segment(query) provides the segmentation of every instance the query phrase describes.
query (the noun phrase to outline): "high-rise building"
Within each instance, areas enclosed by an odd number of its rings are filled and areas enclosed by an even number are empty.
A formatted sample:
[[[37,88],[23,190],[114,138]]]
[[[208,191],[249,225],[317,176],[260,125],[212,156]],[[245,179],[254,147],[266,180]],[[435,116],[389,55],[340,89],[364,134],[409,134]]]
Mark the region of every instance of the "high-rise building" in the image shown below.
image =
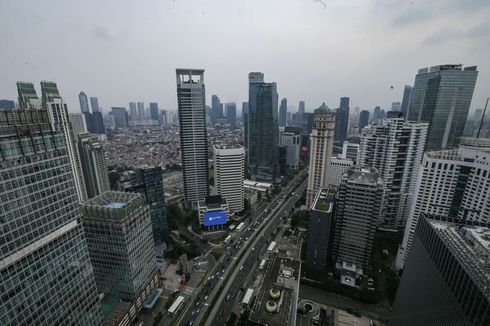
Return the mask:
[[[286,127],[284,131],[285,132],[281,132],[280,145],[286,147],[286,164],[288,168],[295,169],[299,168],[300,157],[301,137],[299,128],[290,127]]]
[[[317,194],[320,188],[328,188],[328,178],[331,158],[333,150],[333,146],[335,126],[335,114],[323,103],[320,107],[316,109],[314,113],[315,115],[314,123],[311,135],[311,150],[308,179],[306,203],[308,208],[310,209]]]
[[[382,119],[381,108],[378,106],[377,105],[374,109],[373,114],[372,123],[377,124],[381,123]]]
[[[292,112],[287,112],[286,117],[286,126],[292,126]]]
[[[79,134],[80,133],[84,133],[88,132],[84,115],[80,113],[69,113],[68,115],[69,121],[71,124],[73,132],[75,136]]]
[[[305,101],[299,101],[298,109],[298,113],[300,114],[301,117],[305,112]]]
[[[490,140],[481,138],[463,138],[458,149],[442,150],[425,153],[417,178],[413,199],[410,209],[401,249],[395,265],[398,269],[402,268],[410,250],[419,216],[423,213],[448,216],[454,219],[465,219],[470,222],[481,223],[490,223],[490,171]]]
[[[227,202],[231,212],[241,212],[244,208],[244,189],[243,185],[244,181],[244,172],[245,152],[244,148],[240,146],[236,147],[229,147],[214,145],[213,147],[214,161],[214,179],[216,194],[221,195]]]
[[[471,325],[477,326],[490,325],[489,259],[490,255],[489,239],[490,235],[490,229],[486,227],[467,225],[461,223],[447,222],[446,218],[421,214],[414,236],[413,243],[396,296],[390,320],[388,325],[404,326],[419,325]]]
[[[125,172],[119,183],[119,189],[124,191],[137,192],[143,195],[150,210],[151,221],[154,241],[157,245],[163,242],[168,242],[169,238],[169,234],[166,211],[164,188],[162,177],[162,171],[161,167],[157,166],[155,167],[144,167]]]
[[[249,138],[249,109],[248,102],[242,102],[242,111],[243,131],[243,141],[245,152],[245,162],[248,162],[248,158]]]
[[[459,137],[461,137],[463,132],[471,102],[477,78],[478,72],[476,66],[462,68],[462,65],[441,65],[428,68],[420,69],[416,75],[407,115],[407,121],[425,122],[429,123],[429,127],[426,145],[426,150],[436,150],[457,147]]]
[[[14,109],[16,108],[15,103],[14,101],[5,99],[0,99],[0,109]]]
[[[285,98],[284,97],[281,101],[279,112],[279,126],[282,127],[286,127],[287,106],[287,99]]]
[[[92,113],[99,112],[101,112],[98,101],[98,98],[96,97],[90,97],[90,101],[91,105]]]
[[[103,119],[102,112],[98,111],[92,113],[92,131],[90,132],[97,134],[104,134],[105,132],[105,128]]]
[[[369,124],[369,120],[370,112],[367,110],[362,110],[360,113],[359,117],[359,121],[358,126],[360,130],[360,131]]]
[[[129,113],[130,119],[131,121],[135,121],[138,120],[138,114],[137,107],[135,102],[130,102],[129,105]]]
[[[152,102],[149,104],[150,112],[150,119],[153,120],[159,121],[159,110],[158,103]]]
[[[208,162],[208,146],[205,113],[205,95],[204,70],[196,69],[177,69],[176,71],[180,142],[183,173],[185,200],[185,206],[188,208],[197,209],[198,201],[202,200],[209,195],[208,181],[209,177]]]
[[[109,190],[110,188],[107,166],[105,160],[105,152],[100,142],[96,136],[92,136],[88,133],[82,133],[77,135],[77,145],[80,157],[83,178],[86,189],[87,197],[92,198],[99,194]]]
[[[117,129],[127,128],[128,122],[126,118],[126,109],[123,107],[112,107],[112,113],[114,117],[114,127]]]
[[[98,305],[99,300],[93,271],[82,226],[77,193],[73,177],[69,155],[62,131],[54,129],[50,126],[49,115],[45,109],[0,110],[0,137],[2,141],[0,148],[0,224],[2,228],[0,235],[0,325],[100,325],[102,318]],[[29,105],[25,102],[21,105]]]
[[[43,106],[42,101],[38,97],[33,84],[30,82],[17,82],[17,86],[18,96],[19,107],[24,109],[33,108],[42,108]]]
[[[311,134],[313,126],[314,120],[314,113],[312,112],[305,112],[303,115],[303,123],[301,129],[301,134],[304,135],[308,136]]]
[[[391,109],[391,111],[400,112],[401,110],[401,102],[392,102]]]
[[[219,118],[220,119],[223,118],[223,112],[221,103],[219,97],[216,95],[212,95],[211,101],[212,111],[212,118],[211,120],[213,124],[217,122]]]
[[[358,162],[359,158],[360,149],[360,145],[355,143],[352,143],[348,141],[344,141],[343,144],[341,157],[344,159],[348,159],[352,160],[355,164]]]
[[[335,117],[335,128],[334,141],[338,141],[342,142],[347,139],[348,130],[349,114],[349,97],[340,97],[340,107],[336,110]]]
[[[236,127],[236,103],[232,102],[228,103],[227,102],[225,106],[226,112],[226,117],[228,124],[230,124],[232,127]]]
[[[137,120],[145,120],[145,112],[144,103],[142,102],[137,102]]]
[[[263,73],[257,72],[253,72],[249,74],[249,123],[248,134],[249,140],[248,157],[248,167],[251,180],[267,182],[275,182],[279,175],[279,158],[278,113],[278,96],[276,83],[265,83]]]
[[[405,85],[404,90],[401,106],[400,111],[405,114],[406,114],[409,105],[411,93],[412,91],[412,87],[408,85]]]
[[[383,193],[383,181],[375,168],[369,168],[353,167],[343,175],[338,193],[334,239],[334,258],[336,262],[336,268],[341,270],[341,282],[344,284],[354,286],[354,276],[367,270],[373,244],[378,221],[380,218]]]
[[[339,157],[332,157],[330,163],[330,167],[329,171],[328,180],[329,185],[335,187],[339,187],[343,174],[353,166],[355,162],[350,159]]]
[[[332,253],[332,239],[334,223],[334,210],[335,190],[331,188],[320,188],[313,202],[309,215],[308,240],[305,264],[305,272],[307,277],[313,279],[322,280],[324,275]]]
[[[134,193],[109,191],[88,200],[81,205],[83,229],[87,239],[88,247],[97,285],[98,290],[108,296],[128,302],[139,302],[139,308],[151,291],[157,285],[156,262],[149,209],[142,195]]]
[[[50,121],[53,129],[62,132],[65,138],[66,148],[70,159],[71,167],[79,200],[81,202],[87,199],[86,186],[83,178],[79,154],[76,147],[76,143],[68,116],[68,111],[66,103],[64,103],[58,91],[56,83],[47,81],[41,81],[42,101],[43,106],[47,111],[50,117]]]
[[[87,95],[83,91],[79,93],[79,100],[81,113],[83,114],[87,112],[89,113],[90,111],[88,99]]]
[[[84,112],[83,115],[84,116],[87,129],[88,132],[93,132],[93,123],[92,114],[89,112]]]
[[[361,136],[360,152],[358,165],[362,167],[369,167],[376,168],[384,181],[384,198],[382,218],[379,222],[383,227],[396,229],[405,225],[415,189],[417,173],[422,160],[428,125],[427,123],[405,122],[404,118],[391,118],[379,125],[369,125],[363,129]]]

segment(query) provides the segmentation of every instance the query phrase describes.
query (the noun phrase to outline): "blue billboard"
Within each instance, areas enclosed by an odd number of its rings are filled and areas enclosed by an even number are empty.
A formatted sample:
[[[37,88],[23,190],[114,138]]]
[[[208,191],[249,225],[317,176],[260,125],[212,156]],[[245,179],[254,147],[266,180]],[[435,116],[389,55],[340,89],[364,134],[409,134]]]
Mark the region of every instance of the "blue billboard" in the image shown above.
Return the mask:
[[[226,220],[227,220],[225,211],[210,211],[212,212],[208,212],[204,213],[204,226],[209,226],[226,224]]]

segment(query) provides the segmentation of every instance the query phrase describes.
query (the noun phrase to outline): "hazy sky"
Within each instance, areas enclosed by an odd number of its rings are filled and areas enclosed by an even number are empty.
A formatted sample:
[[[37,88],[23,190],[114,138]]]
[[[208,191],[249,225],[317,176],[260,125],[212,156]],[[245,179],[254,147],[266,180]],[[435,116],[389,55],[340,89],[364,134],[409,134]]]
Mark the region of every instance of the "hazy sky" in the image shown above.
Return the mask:
[[[251,71],[263,71],[266,81],[277,81],[280,98],[286,97],[290,105],[296,108],[299,100],[304,99],[308,110],[313,110],[324,101],[332,108],[337,107],[341,96],[350,96],[352,107],[371,108],[375,106],[390,107],[392,101],[401,101],[404,84],[412,84],[418,68],[447,63],[459,63],[478,66],[479,74],[471,108],[480,108],[490,93],[490,0],[396,0],[380,1],[344,0],[226,0],[56,1],[0,0],[0,98],[16,99],[15,81],[32,81],[38,86],[39,80],[55,80],[71,111],[79,112],[78,94],[82,89],[90,96],[96,96],[106,112],[111,106],[128,106],[128,101],[158,102],[161,108],[176,108],[175,68],[204,68],[208,106],[212,94],[218,94],[222,101],[246,101],[248,97],[247,74]]]

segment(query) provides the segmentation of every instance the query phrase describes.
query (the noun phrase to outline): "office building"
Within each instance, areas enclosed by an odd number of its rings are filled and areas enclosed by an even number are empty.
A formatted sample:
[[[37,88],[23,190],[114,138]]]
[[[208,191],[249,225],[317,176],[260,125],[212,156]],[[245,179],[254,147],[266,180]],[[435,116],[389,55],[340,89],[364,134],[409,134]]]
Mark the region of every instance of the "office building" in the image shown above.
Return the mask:
[[[412,86],[406,85],[405,84],[404,90],[400,111],[405,115],[407,111],[410,102],[410,98],[412,90]]]
[[[68,115],[69,121],[72,127],[73,132],[75,136],[79,134],[79,133],[83,133],[88,132],[84,115],[80,113],[69,113]]]
[[[88,99],[87,95],[83,91],[79,93],[79,97],[80,109],[82,114],[86,113],[90,113],[90,111]]]
[[[76,147],[76,143],[68,116],[68,111],[66,103],[64,103],[58,91],[56,83],[47,81],[41,81],[42,101],[43,106],[47,111],[50,117],[50,121],[53,129],[62,132],[65,138],[66,148],[70,159],[71,167],[79,200],[81,202],[87,199],[86,186],[83,178],[79,154]]]
[[[398,269],[402,268],[412,245],[413,238],[419,217],[422,213],[448,216],[454,219],[465,219],[470,222],[479,223],[490,223],[490,171],[490,140],[482,138],[462,138],[461,143],[458,149],[434,151],[425,153],[418,175],[413,198],[408,217],[403,240],[396,263]]]
[[[226,117],[228,124],[230,124],[232,128],[236,127],[236,104],[233,102],[229,102],[231,103],[226,103],[225,107],[226,113]]]
[[[149,104],[150,114],[150,119],[153,120],[159,121],[159,110],[158,103],[152,102]]]
[[[381,108],[378,106],[377,105],[374,109],[373,113],[372,122],[374,124],[380,124],[382,120]]]
[[[314,120],[314,113],[312,112],[305,112],[303,115],[302,125],[301,130],[301,134],[304,135],[308,136],[311,134],[313,126]]]
[[[227,200],[220,195],[215,195],[213,196],[208,196],[203,200],[198,202],[198,211],[199,223],[202,228],[210,231],[219,230],[223,230],[224,226],[228,223],[230,216],[230,211],[229,206]]]
[[[279,110],[279,127],[286,127],[287,106],[287,99],[285,98],[284,97],[281,101],[280,107]]]
[[[145,112],[144,103],[142,102],[137,102],[137,120],[145,120]]]
[[[332,252],[332,239],[334,223],[334,210],[335,190],[331,188],[320,188],[313,202],[309,215],[308,239],[305,266],[305,273],[307,277],[318,280],[322,280],[326,272],[327,266],[330,262]]]
[[[37,95],[34,85],[30,82],[17,82],[18,100],[19,108],[23,109],[38,108],[42,108],[43,104],[41,100]]]
[[[300,156],[301,140],[300,129],[292,127],[286,127],[283,132],[280,131],[281,135],[280,140],[280,145],[285,146],[286,150],[286,164],[288,168],[293,169],[299,169]]]
[[[96,97],[90,97],[90,101],[91,105],[92,113],[99,112],[101,112],[98,101],[98,98]]]
[[[142,195],[134,193],[109,191],[90,199],[81,205],[83,229],[87,239],[88,247],[98,289],[102,293],[113,298],[127,302],[139,302],[139,309],[152,289],[157,286],[156,259],[152,237],[151,220],[149,210]]]
[[[359,121],[358,126],[360,130],[360,131],[369,124],[369,122],[370,112],[367,110],[362,110],[360,113],[359,117]]]
[[[135,121],[138,120],[138,114],[137,107],[135,102],[130,102],[129,105],[129,113],[130,119],[131,121]]]
[[[205,115],[205,97],[204,70],[194,69],[176,69],[179,126],[181,153],[185,199],[185,205],[187,208],[197,209],[197,203],[209,195],[208,182],[209,177],[208,164],[208,150],[207,133]]]
[[[401,110],[401,102],[392,102],[391,109],[391,111],[398,112],[402,111]]]
[[[0,99],[0,109],[14,109],[16,108],[15,103],[14,101],[5,99]]]
[[[382,219],[379,224],[385,228],[396,229],[405,226],[415,188],[419,166],[423,158],[424,146],[427,135],[428,123],[407,122],[402,118],[388,118],[383,124],[375,125],[370,125],[364,128],[361,137],[359,160],[358,166],[376,168],[382,177],[384,184],[384,198]]]
[[[162,171],[161,167],[158,166],[154,167],[143,167],[128,171],[125,172],[119,182],[118,190],[141,193],[143,195],[150,210],[153,237],[155,244],[159,244],[163,242],[168,242],[169,238],[166,210],[164,187],[162,179]]]
[[[213,147],[214,161],[214,181],[216,192],[216,194],[221,195],[227,202],[231,212],[241,212],[244,208],[244,189],[243,185],[244,181],[244,172],[245,152],[244,148],[240,146],[234,147],[230,147],[214,145]]]
[[[82,227],[77,192],[71,171],[71,164],[63,132],[51,127],[48,112],[44,109],[0,110],[0,137],[2,141],[0,148],[0,224],[2,228],[0,235],[0,325],[100,325],[102,318],[98,305],[98,294],[85,238]],[[25,101],[22,105],[28,105]]]
[[[336,262],[336,268],[341,270],[341,283],[352,286],[355,286],[355,278],[357,274],[363,274],[363,271],[367,271],[378,221],[380,218],[383,193],[383,181],[375,168],[367,168],[353,167],[343,175],[338,192],[338,198],[336,210],[336,217],[334,239],[334,258]]]
[[[315,118],[311,136],[311,151],[309,168],[306,203],[308,208],[311,208],[314,200],[320,188],[327,188],[328,184],[328,178],[333,147],[335,124],[335,115],[324,103],[314,111]]]
[[[268,83],[264,82],[264,73],[256,72],[249,73],[249,122],[248,135],[249,139],[248,158],[248,166],[250,178],[255,181],[268,182],[274,183],[279,177],[279,154],[278,115],[278,102],[277,88],[276,83]]]
[[[355,143],[352,143],[348,141],[344,141],[343,144],[341,157],[344,159],[348,159],[352,160],[355,164],[357,163],[359,159],[360,149],[360,145]]]
[[[328,178],[328,185],[335,187],[339,187],[343,174],[354,165],[354,161],[350,159],[339,157],[332,157],[330,162],[330,166]]]
[[[87,197],[92,198],[99,194],[109,190],[110,187],[108,175],[108,171],[105,160],[105,152],[100,142],[96,136],[92,136],[88,133],[81,133],[76,136],[82,171],[84,182],[86,189]]]
[[[242,102],[242,113],[243,133],[243,141],[245,152],[245,162],[248,163],[248,159],[249,135],[249,111],[248,102]]]
[[[349,118],[349,97],[341,97],[340,102],[340,107],[336,110],[335,117],[335,128],[334,141],[342,142],[347,139],[348,128]]]
[[[459,223],[447,222],[448,218],[421,214],[415,233],[412,248],[408,256],[407,265],[404,271],[396,296],[390,320],[388,325],[404,326],[419,325],[470,325],[479,326],[490,325],[490,292],[489,288],[490,254],[490,229],[486,227],[467,225]]]
[[[407,121],[425,122],[429,123],[429,127],[426,145],[427,151],[453,148],[457,147],[459,137],[461,137],[463,132],[471,102],[477,78],[478,72],[476,66],[462,68],[462,65],[441,65],[428,68],[420,69],[416,75],[407,115]]]
[[[292,112],[287,112],[286,117],[286,126],[292,126]]]
[[[112,107],[112,112],[114,119],[114,128],[119,129],[126,128],[128,124],[127,117],[126,109],[123,107]]]
[[[299,101],[298,109],[298,113],[300,114],[301,117],[305,112],[305,101]]]
[[[213,124],[217,123],[218,119],[224,118],[223,117],[224,115],[223,114],[222,105],[218,96],[216,95],[212,95],[211,101],[212,113],[211,121]]]
[[[105,128],[103,119],[102,112],[98,111],[92,113],[92,128],[91,132],[97,134],[104,134],[105,132]]]

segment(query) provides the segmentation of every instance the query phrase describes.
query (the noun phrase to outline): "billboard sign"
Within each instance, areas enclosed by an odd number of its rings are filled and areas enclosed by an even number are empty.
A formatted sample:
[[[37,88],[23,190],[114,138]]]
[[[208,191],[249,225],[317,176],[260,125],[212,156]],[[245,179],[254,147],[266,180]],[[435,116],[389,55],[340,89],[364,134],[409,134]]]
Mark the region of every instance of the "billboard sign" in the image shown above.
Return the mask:
[[[209,226],[226,224],[226,220],[227,220],[225,211],[221,210],[222,211],[217,211],[205,212],[204,215],[204,226]]]

